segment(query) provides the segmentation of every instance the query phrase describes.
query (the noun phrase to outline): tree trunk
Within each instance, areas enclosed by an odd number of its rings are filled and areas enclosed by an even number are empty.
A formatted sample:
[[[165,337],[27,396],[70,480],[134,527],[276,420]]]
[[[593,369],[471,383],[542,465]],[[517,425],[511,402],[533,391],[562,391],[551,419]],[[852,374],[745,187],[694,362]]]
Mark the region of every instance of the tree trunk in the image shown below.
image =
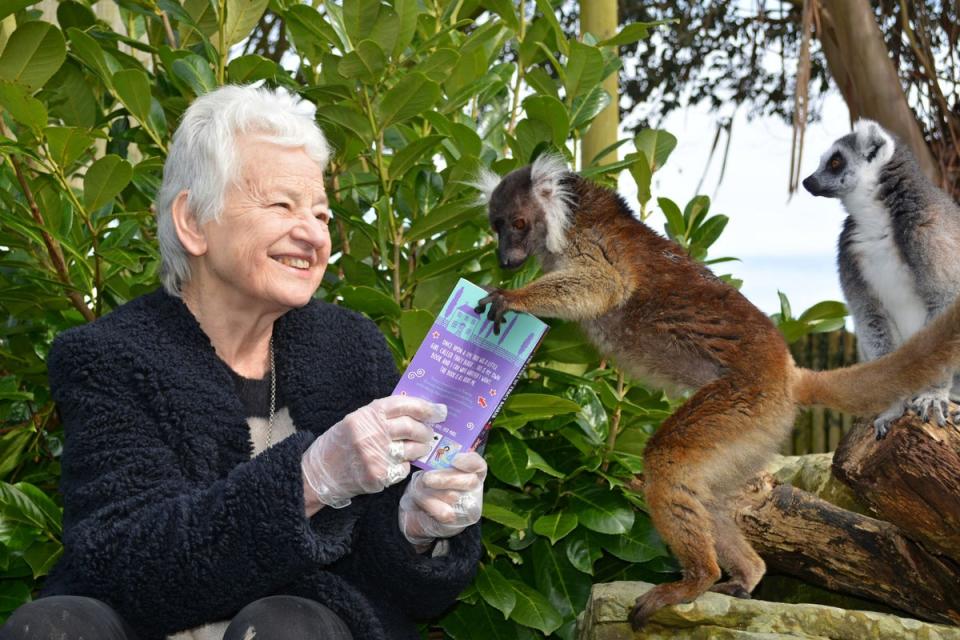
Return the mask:
[[[960,564],[960,433],[953,427],[941,428],[921,422],[916,418],[906,418],[895,424],[884,439],[876,441],[870,423],[861,423],[855,426],[841,442],[834,456],[833,475],[852,489],[862,503],[868,506],[877,517],[897,525],[905,534],[922,543],[932,552],[942,554]]]
[[[926,143],[915,116],[909,106],[901,84],[868,0],[823,0],[820,6],[820,31],[817,35],[822,44],[828,67],[842,94],[849,109],[851,121],[864,117],[875,120],[882,126],[897,135],[912,150],[925,174],[936,184],[942,184],[939,167]]]
[[[617,142],[619,122],[619,101],[618,73],[613,72],[603,81],[602,86],[611,98],[610,104],[596,117],[583,138],[581,149],[581,167],[585,168],[594,164],[608,164],[617,161],[616,149],[600,157],[596,157],[602,150]],[[617,33],[618,21],[617,0],[580,0],[581,36],[588,31],[599,40],[611,38]]]
[[[771,568],[828,588],[873,599],[931,621],[960,624],[960,565],[944,557],[930,554],[920,545],[906,537],[895,525],[842,509],[790,485],[779,484],[767,473],[755,479],[735,503],[736,521],[749,540]]]

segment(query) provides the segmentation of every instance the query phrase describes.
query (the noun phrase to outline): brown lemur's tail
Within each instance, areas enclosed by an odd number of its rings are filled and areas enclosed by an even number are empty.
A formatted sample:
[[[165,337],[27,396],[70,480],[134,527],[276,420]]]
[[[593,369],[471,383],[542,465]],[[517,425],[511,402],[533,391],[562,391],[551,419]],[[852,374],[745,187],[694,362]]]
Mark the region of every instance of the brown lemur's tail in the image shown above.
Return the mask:
[[[872,416],[886,409],[895,401],[918,393],[931,386],[947,380],[953,371],[960,368],[960,298],[895,351],[875,360],[836,370],[816,371],[798,368],[793,388],[794,400],[801,405],[822,405],[860,416]]]

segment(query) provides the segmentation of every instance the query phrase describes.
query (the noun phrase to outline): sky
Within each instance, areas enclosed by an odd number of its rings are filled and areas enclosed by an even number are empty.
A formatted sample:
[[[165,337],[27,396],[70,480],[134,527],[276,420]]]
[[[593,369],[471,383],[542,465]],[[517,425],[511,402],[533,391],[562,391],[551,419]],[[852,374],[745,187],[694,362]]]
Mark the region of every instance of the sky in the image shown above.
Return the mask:
[[[845,214],[838,200],[811,197],[803,188],[791,197],[787,196],[792,130],[783,120],[773,117],[747,118],[743,109],[735,117],[728,161],[722,182],[718,183],[725,138],[721,140],[700,192],[712,197],[711,214],[723,213],[731,218],[724,232],[710,250],[710,257],[732,256],[741,260],[715,265],[716,273],[729,273],[743,280],[742,293],[767,314],[779,312],[778,289],[788,296],[795,316],[821,300],[843,300],[836,271],[836,245]],[[653,184],[653,214],[646,222],[661,233],[666,219],[656,206],[657,196],[672,198],[682,208],[693,195],[704,173],[716,129],[717,114],[711,114],[706,106],[695,106],[671,112],[660,126],[678,137],[678,145],[663,168],[655,174]],[[839,93],[826,96],[820,121],[807,126],[800,176],[804,177],[816,170],[821,154],[839,137],[850,131],[848,111]],[[637,210],[635,184],[627,171],[620,178],[620,191]]]

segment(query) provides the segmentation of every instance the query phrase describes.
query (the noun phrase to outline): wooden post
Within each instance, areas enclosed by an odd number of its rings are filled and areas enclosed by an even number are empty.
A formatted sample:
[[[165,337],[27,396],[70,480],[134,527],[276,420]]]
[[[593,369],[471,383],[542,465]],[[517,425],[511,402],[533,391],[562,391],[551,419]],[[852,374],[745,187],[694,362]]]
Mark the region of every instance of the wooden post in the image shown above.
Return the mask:
[[[611,98],[610,104],[596,117],[583,138],[581,149],[581,167],[585,168],[594,164],[607,164],[618,161],[616,150],[598,158],[597,154],[618,140],[619,117],[618,104],[619,98],[618,73],[614,72],[604,80],[602,86]],[[605,40],[616,35],[618,24],[618,15],[617,0],[581,0],[580,5],[581,36],[588,32],[599,40]]]

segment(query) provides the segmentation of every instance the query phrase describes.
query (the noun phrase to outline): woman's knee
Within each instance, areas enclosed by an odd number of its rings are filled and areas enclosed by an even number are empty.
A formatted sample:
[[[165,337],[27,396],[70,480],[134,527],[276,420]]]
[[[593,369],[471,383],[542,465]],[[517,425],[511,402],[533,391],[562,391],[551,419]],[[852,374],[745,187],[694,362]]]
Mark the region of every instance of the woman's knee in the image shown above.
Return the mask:
[[[224,635],[224,640],[283,640],[289,638],[309,638],[319,640],[352,640],[352,635],[344,621],[326,606],[311,600],[294,596],[278,595],[260,599],[246,606],[233,618]]]
[[[96,638],[106,640],[136,640],[136,636],[114,610],[106,604],[96,599],[79,596],[52,596],[24,604],[15,611],[0,630],[0,640],[45,640],[52,638],[67,640],[83,638]]]

